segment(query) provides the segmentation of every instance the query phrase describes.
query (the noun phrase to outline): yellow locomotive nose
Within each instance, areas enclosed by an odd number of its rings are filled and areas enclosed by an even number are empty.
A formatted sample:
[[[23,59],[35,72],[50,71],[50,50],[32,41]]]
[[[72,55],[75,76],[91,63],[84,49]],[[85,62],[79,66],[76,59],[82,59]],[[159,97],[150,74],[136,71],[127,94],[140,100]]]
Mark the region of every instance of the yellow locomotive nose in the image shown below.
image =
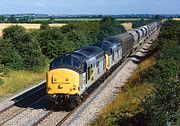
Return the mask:
[[[48,72],[47,75],[47,89],[46,87],[47,94],[66,94],[73,95],[78,93],[79,91],[79,86],[80,80],[79,82],[80,78],[79,73],[76,72],[72,70],[64,68],[58,68],[60,69],[55,69]]]

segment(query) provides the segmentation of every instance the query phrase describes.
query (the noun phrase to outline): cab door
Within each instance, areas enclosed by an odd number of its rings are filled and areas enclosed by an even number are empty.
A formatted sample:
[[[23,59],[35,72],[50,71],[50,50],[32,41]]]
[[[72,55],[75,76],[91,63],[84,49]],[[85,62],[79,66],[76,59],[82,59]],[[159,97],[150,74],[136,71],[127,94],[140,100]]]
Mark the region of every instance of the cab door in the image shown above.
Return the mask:
[[[92,63],[89,67],[88,65],[87,71],[86,75],[87,73],[87,85],[90,86],[95,80],[95,76],[94,65]]]

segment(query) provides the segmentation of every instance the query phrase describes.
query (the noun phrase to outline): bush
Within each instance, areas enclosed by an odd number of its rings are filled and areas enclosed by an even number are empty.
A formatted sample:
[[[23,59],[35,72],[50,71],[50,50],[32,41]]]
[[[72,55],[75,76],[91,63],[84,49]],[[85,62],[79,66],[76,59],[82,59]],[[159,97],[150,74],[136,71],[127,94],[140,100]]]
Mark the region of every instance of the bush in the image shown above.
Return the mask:
[[[171,59],[167,59],[169,60],[161,60],[157,61],[157,63],[144,71],[141,74],[141,80],[145,83],[149,83],[154,85],[152,86],[156,86],[156,84],[165,80],[173,80],[175,76],[176,77],[177,77],[179,73],[179,68],[177,62]]]
[[[180,97],[180,51],[179,46],[180,48],[179,38],[176,36],[179,36],[180,26],[180,22],[169,21],[165,23],[161,33],[158,40],[157,41],[158,51],[155,57],[156,57],[156,64],[151,67],[143,72],[141,74],[141,80],[146,83],[153,85],[154,89],[151,95],[149,95],[146,99],[144,103],[142,103],[142,106],[145,112],[147,119],[147,125],[152,126],[174,125],[179,122],[178,121]]]
[[[106,38],[109,38],[114,35],[125,32],[125,30],[123,26],[119,26],[119,25],[115,19],[111,17],[106,17],[104,18],[99,22],[100,28],[99,40],[102,40]]]
[[[14,48],[12,43],[10,42],[8,41],[10,40],[0,40],[0,49],[1,47],[0,52],[0,57],[1,61],[0,59],[0,64],[4,64],[4,65],[14,69],[21,69],[22,67],[22,63],[23,63],[21,55],[19,55],[18,51]]]
[[[153,126],[159,126],[166,125],[169,123],[174,124],[176,121],[176,115],[178,114],[177,112],[180,100],[180,83],[170,80],[165,80],[167,81],[159,82],[156,86],[153,92],[153,95],[150,95],[142,105],[145,111],[147,118],[148,125]]]
[[[40,46],[38,42],[33,37],[30,33],[26,32],[26,31],[23,27],[19,26],[12,26],[8,28],[3,30],[3,38],[2,42],[0,42],[2,49],[0,54],[1,64],[3,64],[11,68],[18,69],[36,70],[37,71],[43,69],[45,66],[46,65],[45,58],[42,54]]]

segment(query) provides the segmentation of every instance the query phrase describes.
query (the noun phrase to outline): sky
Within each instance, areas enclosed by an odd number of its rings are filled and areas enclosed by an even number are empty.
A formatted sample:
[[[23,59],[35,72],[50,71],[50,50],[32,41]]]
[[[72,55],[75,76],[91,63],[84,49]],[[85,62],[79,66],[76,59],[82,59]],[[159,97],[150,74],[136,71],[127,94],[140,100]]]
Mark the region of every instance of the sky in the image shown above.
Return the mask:
[[[4,14],[31,13],[54,14],[111,14],[115,15],[122,14],[180,14],[180,0],[0,0],[0,14]]]

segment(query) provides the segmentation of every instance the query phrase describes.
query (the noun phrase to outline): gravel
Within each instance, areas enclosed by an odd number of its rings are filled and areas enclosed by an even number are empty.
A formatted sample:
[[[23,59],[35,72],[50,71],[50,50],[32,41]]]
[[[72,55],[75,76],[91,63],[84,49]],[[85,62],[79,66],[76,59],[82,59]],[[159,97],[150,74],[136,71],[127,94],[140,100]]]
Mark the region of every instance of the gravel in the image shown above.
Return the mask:
[[[65,111],[61,111],[59,112],[54,112],[39,124],[37,125],[40,126],[56,126],[60,120],[61,120],[69,113]]]
[[[47,98],[46,96],[42,98],[33,105],[28,108],[24,111],[10,120],[11,121],[6,122],[3,126],[10,126],[14,125],[19,126],[31,126],[33,124],[40,118],[46,114],[50,111],[50,102]]]

